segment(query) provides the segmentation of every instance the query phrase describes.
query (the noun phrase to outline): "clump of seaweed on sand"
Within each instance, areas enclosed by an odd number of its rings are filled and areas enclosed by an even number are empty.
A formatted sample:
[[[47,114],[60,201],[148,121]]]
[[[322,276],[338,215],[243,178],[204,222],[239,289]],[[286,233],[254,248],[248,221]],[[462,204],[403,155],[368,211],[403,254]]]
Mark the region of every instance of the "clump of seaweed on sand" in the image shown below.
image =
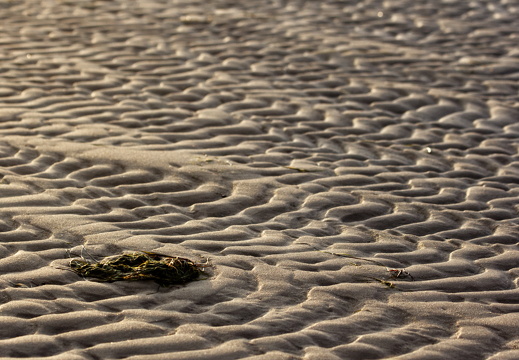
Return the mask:
[[[153,280],[162,287],[168,287],[174,285],[184,284],[188,282],[196,280],[203,274],[205,265],[196,263],[188,259],[179,257],[172,257],[150,252],[131,252],[107,257],[99,261],[90,261],[83,258],[79,258],[71,259],[69,265],[71,271],[85,278],[92,278],[102,282],[149,280]]]

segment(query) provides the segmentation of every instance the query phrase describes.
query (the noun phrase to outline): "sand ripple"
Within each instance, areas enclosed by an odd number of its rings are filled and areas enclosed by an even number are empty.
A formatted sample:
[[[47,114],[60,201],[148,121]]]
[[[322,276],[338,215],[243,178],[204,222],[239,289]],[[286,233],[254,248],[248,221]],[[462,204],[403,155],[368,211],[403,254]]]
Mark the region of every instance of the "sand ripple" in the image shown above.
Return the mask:
[[[518,246],[519,227],[518,92],[519,64],[517,46],[519,7],[512,1],[433,2],[364,0],[359,2],[323,1],[168,1],[20,0],[0,4],[3,33],[0,43],[0,288],[0,355],[6,358],[91,359],[458,359],[515,359],[519,357]],[[127,250],[153,251],[212,263],[211,278],[175,288],[158,290],[154,283],[100,283],[85,281],[66,269],[68,249],[78,255],[83,248],[99,257]]]

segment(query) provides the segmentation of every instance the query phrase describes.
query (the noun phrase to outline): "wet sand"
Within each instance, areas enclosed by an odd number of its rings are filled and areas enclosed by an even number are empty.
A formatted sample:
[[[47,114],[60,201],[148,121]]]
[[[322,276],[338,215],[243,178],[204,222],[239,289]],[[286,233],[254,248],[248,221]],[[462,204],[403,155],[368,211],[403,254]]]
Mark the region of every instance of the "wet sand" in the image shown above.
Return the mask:
[[[2,2],[0,12],[0,358],[88,360],[95,359],[303,359],[307,360],[372,359],[469,359],[510,360],[519,358],[519,247],[519,49],[519,5],[513,1],[249,1],[134,0],[19,0]],[[97,258],[127,251],[150,251],[210,263],[209,278],[173,288],[158,288],[154,282],[93,283],[67,270],[70,255],[85,251]]]

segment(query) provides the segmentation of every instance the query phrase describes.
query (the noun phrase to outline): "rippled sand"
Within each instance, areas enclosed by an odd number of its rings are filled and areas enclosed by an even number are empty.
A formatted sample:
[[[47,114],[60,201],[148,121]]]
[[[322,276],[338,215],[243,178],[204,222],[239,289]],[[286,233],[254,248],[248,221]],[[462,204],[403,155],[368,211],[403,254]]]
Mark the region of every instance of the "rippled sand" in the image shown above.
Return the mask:
[[[313,360],[418,359],[519,359],[519,246],[519,49],[519,4],[512,0],[439,1],[383,0],[341,1],[279,1],[103,0],[15,0],[0,3],[0,357],[77,360],[108,359],[298,359]],[[210,263],[209,278],[179,287],[157,289],[155,282],[99,283],[85,280],[66,269],[70,255],[85,251],[97,258],[132,250],[151,251]]]

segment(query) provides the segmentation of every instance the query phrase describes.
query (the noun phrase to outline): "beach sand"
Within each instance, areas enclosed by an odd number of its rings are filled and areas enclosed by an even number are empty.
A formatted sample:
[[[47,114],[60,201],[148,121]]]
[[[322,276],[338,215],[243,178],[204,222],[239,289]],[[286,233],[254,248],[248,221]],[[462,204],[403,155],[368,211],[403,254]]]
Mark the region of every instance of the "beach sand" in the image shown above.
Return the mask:
[[[14,0],[0,3],[0,358],[84,360],[105,359],[225,359],[303,359],[308,360],[421,359],[519,359],[519,154],[519,4],[512,0],[439,1],[383,0],[335,1],[59,0]],[[159,288],[153,281],[96,283],[67,270],[71,255],[100,258],[126,251],[146,251],[187,258],[206,265],[206,277],[179,287]]]

